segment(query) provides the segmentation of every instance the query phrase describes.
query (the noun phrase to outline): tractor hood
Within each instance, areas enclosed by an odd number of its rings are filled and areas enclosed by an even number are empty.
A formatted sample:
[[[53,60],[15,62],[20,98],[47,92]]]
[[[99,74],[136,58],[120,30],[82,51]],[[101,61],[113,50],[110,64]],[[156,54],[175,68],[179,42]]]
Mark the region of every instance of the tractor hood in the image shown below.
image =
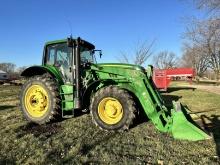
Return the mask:
[[[113,72],[117,70],[118,71],[130,71],[128,70],[132,71],[130,70],[137,71],[143,71],[143,72],[145,71],[144,67],[137,65],[132,64],[116,63],[100,63],[96,65],[98,66],[100,70],[108,70],[108,72],[111,71],[109,72],[113,71]]]
[[[113,63],[101,63],[99,64],[92,64],[92,69],[96,71],[96,73],[99,77],[101,79],[127,79],[127,80],[131,78],[139,77],[144,74],[146,73],[144,68],[140,66],[131,64]]]
[[[101,63],[97,64],[98,66],[106,68],[104,67],[108,67],[121,68],[126,69],[139,70],[143,70],[145,69],[141,66],[132,64],[118,63]]]

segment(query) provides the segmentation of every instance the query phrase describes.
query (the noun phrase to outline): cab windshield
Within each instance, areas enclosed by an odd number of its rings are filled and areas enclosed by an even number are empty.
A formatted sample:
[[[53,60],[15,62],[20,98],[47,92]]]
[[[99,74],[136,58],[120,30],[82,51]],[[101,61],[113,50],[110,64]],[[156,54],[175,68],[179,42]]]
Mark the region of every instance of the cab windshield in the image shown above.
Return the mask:
[[[80,49],[81,55],[81,63],[89,63],[87,62],[92,63],[96,63],[96,60],[95,60],[93,51],[88,49],[88,48],[81,47],[81,51]]]

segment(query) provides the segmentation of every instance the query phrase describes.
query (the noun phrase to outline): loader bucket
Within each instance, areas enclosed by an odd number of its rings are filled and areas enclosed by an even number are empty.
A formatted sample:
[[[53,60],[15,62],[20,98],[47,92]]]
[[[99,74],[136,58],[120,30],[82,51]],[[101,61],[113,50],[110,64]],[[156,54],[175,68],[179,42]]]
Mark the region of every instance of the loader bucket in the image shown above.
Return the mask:
[[[195,123],[187,112],[185,108],[178,102],[173,102],[172,121],[171,132],[174,138],[180,139],[187,140],[195,141],[200,140],[210,139],[211,137],[207,134]]]

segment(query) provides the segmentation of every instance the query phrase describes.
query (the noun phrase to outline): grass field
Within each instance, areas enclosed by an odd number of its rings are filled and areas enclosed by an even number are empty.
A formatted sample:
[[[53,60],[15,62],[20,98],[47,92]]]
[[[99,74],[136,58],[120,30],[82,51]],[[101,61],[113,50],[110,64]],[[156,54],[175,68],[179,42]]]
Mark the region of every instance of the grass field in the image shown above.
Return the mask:
[[[112,133],[104,132],[95,127],[89,114],[85,114],[74,118],[65,120],[58,122],[40,126],[29,123],[24,120],[19,108],[18,94],[20,89],[18,86],[0,86],[0,164],[90,164],[219,164],[220,151],[220,127],[217,126],[220,124],[220,95],[198,90],[194,90],[189,88],[173,87],[166,93],[162,95],[169,106],[172,100],[179,100],[191,110],[203,117],[204,121],[200,121],[204,127],[213,137],[213,139],[195,142],[187,141],[174,140],[170,135],[158,132],[150,122],[145,121],[137,122],[136,125],[127,132],[119,133]]]

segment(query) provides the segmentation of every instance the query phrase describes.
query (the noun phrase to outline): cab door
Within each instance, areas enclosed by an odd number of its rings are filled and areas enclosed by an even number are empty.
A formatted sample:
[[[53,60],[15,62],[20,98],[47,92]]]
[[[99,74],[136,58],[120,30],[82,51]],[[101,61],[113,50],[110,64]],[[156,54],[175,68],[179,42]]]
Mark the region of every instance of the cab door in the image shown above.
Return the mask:
[[[73,82],[72,71],[71,73],[72,59],[72,55],[71,51],[72,51],[70,47],[68,47],[66,43],[60,43],[58,44],[52,44],[47,46],[46,51],[46,64],[49,65],[55,66],[61,73],[64,81],[66,83],[71,83]]]

